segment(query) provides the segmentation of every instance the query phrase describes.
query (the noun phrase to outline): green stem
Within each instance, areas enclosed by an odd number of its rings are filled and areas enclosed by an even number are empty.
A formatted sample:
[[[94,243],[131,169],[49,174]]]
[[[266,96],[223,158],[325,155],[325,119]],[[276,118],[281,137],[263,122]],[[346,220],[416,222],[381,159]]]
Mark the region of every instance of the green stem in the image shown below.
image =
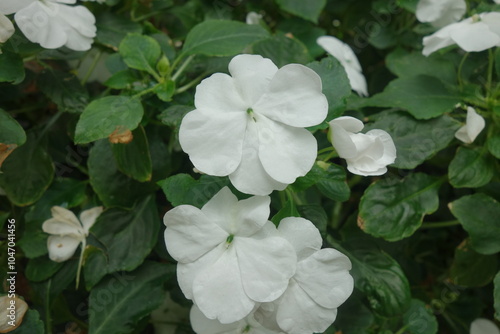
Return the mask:
[[[132,98],[137,98],[150,93],[155,91],[154,90],[162,83],[159,83],[155,85],[154,86],[144,90],[132,96]]]
[[[460,89],[464,88],[463,87],[462,72],[462,70],[463,66],[466,60],[469,55],[468,51],[467,53],[464,54],[458,68],[457,77]]]
[[[194,59],[194,55],[192,55],[188,57],[180,67],[172,76],[172,80],[174,81],[178,80],[177,79],[187,67],[192,60]],[[176,65],[176,62],[174,62],[174,65]]]
[[[51,283],[52,279],[49,279],[47,283],[46,297],[45,300],[45,319],[46,333],[52,333],[52,324],[50,308],[50,291]]]
[[[92,74],[100,59],[102,55],[102,52],[99,50],[97,54],[96,54],[92,63],[84,77],[81,82],[82,85],[84,86]]]
[[[487,81],[486,86],[487,94],[486,93],[487,101],[492,94],[492,79],[493,75],[494,59],[494,54],[491,48],[488,51],[488,66]]]
[[[322,149],[318,151],[318,156],[325,153],[329,152],[334,151],[334,147],[332,146],[328,147]]]
[[[404,326],[395,333],[396,334],[402,334],[407,330],[408,326],[409,325],[406,325]]]
[[[198,84],[206,75],[204,72],[202,75],[198,76],[198,77],[187,84],[183,86],[178,88],[175,92],[175,94],[179,94],[184,92],[194,86]]]
[[[83,239],[81,246],[81,251],[79,260],[78,265],[76,277],[76,290],[78,290],[80,278],[81,270],[83,262],[84,254],[86,246],[86,239]]]
[[[421,226],[422,229],[437,228],[453,226],[460,225],[460,222],[457,220],[452,220],[454,221],[437,222],[423,223]]]
[[[332,159],[333,158],[338,157],[338,155],[336,151],[335,150],[333,151],[329,154],[327,155],[323,158],[322,159],[323,162],[326,162]]]

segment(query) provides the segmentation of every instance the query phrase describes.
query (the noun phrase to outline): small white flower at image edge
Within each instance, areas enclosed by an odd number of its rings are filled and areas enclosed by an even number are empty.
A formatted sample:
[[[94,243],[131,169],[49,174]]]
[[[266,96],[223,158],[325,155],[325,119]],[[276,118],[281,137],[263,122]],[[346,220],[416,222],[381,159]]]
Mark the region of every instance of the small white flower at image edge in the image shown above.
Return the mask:
[[[0,13],[0,43],[4,43],[14,34],[15,30],[15,29],[10,19],[8,18],[4,15]]]
[[[485,122],[484,118],[477,113],[474,108],[468,106],[467,111],[466,123],[455,133],[455,137],[461,141],[467,144],[471,144],[485,127]]]
[[[466,11],[467,6],[465,0],[420,0],[417,5],[416,12],[417,19],[421,22],[427,22],[436,27],[442,27],[452,23],[456,22],[462,18]]]
[[[482,318],[478,318],[473,321],[472,321],[470,329],[470,334],[500,334],[500,331],[496,324],[492,321],[488,319]]]

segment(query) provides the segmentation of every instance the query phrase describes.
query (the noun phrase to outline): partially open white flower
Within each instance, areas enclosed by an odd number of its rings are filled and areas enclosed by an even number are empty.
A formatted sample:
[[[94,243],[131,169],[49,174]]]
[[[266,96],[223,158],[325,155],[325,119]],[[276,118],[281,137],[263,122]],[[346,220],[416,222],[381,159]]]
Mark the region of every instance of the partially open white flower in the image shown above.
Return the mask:
[[[0,43],[4,43],[5,42],[12,36],[15,31],[15,29],[10,19],[8,18],[4,15],[0,13]]]
[[[259,24],[261,19],[262,19],[262,15],[255,12],[249,12],[246,17],[246,23],[249,24]]]
[[[279,299],[271,303],[262,304],[256,313],[255,318],[263,323],[267,328],[273,328],[273,324],[277,324],[281,330],[291,334],[320,333],[325,331],[336,319],[337,309],[352,293],[354,286],[353,278],[349,273],[351,262],[345,255],[331,248],[321,249],[322,239],[318,229],[309,221],[303,218],[289,217],[281,221],[278,229],[281,235],[292,244],[297,255],[297,270],[295,274],[290,280],[287,290]]]
[[[85,242],[90,230],[97,218],[103,211],[103,207],[96,207],[83,211],[80,215],[80,221],[72,211],[55,205],[51,210],[53,217],[45,221],[42,226],[43,231],[50,234],[47,243],[50,259],[56,262],[62,262],[71,258],[80,244]]]
[[[285,291],[289,279],[295,273],[296,256],[290,243],[279,236],[274,224],[268,221],[270,198],[266,196],[256,196],[240,201],[225,187],[200,209],[189,205],[181,205],[167,212],[164,217],[164,222],[167,227],[165,231],[165,241],[169,254],[178,261],[177,276],[180,287],[187,298],[192,299],[208,319],[217,319],[222,323],[230,323],[238,321],[247,316],[258,302],[269,302],[275,300]]]
[[[455,134],[455,137],[463,142],[468,144],[472,143],[479,134],[485,127],[485,122],[484,118],[477,113],[474,108],[468,106],[467,111],[467,116],[465,125],[460,128]]]
[[[65,46],[73,50],[80,51],[90,50],[93,39],[96,35],[95,17],[85,6],[69,6],[69,4],[75,4],[77,0],[2,0],[0,3],[0,12],[6,15],[15,13],[14,19],[22,32],[29,40],[35,43],[39,43],[43,47],[49,49],[53,49]]]
[[[317,43],[326,51],[338,60],[344,68],[350,82],[352,89],[362,96],[368,96],[366,79],[362,73],[362,68],[356,56],[350,46],[335,37],[329,36],[322,36],[317,39]]]
[[[465,0],[420,0],[417,5],[416,14],[417,19],[421,22],[427,22],[436,27],[441,27],[456,22],[462,18],[466,11],[466,4]]]
[[[290,64],[278,69],[270,60],[257,55],[238,55],[231,60],[229,67],[230,76],[222,73],[216,73],[201,82],[197,87],[195,97],[196,110],[189,112],[182,121],[179,133],[180,144],[198,170],[209,175],[228,176],[237,189],[245,193],[257,195],[266,195],[275,190],[282,190],[300,176],[304,176],[312,167],[317,155],[317,142],[313,135],[303,128],[320,124],[327,116],[328,102],[322,92],[321,78],[312,70],[300,64]]]
[[[362,122],[355,118],[347,116],[343,116],[330,121],[330,127],[332,143],[339,156],[347,161],[347,167],[350,172],[354,174],[366,176],[371,175],[381,175],[387,172],[386,166],[393,163],[396,158],[396,148],[391,137],[387,132],[377,129],[370,130],[365,134],[357,132],[362,130],[364,126]]]
[[[482,318],[476,318],[471,324],[470,330],[470,334],[500,334],[500,331],[496,324],[490,320]]]
[[[433,34],[429,36],[424,37],[423,42],[424,47],[422,53],[427,56],[440,49],[456,44],[465,51],[470,52],[478,52],[486,50],[495,46],[500,46],[500,12],[488,12],[473,16],[459,22],[448,25],[442,28]]]

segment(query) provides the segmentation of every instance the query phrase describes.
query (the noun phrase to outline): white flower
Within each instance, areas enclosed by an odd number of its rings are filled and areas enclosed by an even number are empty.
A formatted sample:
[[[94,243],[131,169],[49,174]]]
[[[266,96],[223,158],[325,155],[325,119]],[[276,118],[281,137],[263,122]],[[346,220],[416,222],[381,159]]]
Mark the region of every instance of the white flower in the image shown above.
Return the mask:
[[[313,135],[307,130],[303,128],[319,124],[326,118],[328,106],[326,98],[322,93],[322,85],[320,77],[312,70],[300,64],[290,64],[278,69],[270,60],[257,55],[240,55],[233,58],[229,64],[229,71],[231,75],[216,73],[201,82],[197,87],[195,97],[196,110],[189,112],[182,121],[179,134],[180,144],[198,170],[209,175],[228,176],[236,188],[242,192],[257,195],[266,195],[275,190],[282,190],[300,176],[304,176],[312,167],[317,155],[317,142]]]
[[[201,209],[188,205],[181,205],[167,212],[164,217],[164,222],[167,227],[165,233],[165,241],[169,254],[178,261],[177,274],[179,285],[187,298],[192,299],[208,319],[217,319],[222,323],[231,323],[241,320],[253,310],[257,302],[267,302],[275,300],[285,291],[290,277],[295,273],[296,257],[292,247],[286,240],[280,237],[274,225],[268,220],[270,199],[268,196],[256,196],[240,201],[225,186]]]
[[[470,330],[470,334],[500,334],[500,330],[499,329],[494,322],[491,321],[487,319],[481,318],[476,318],[471,324]]]
[[[17,296],[11,292],[7,295],[0,296],[0,333],[7,333],[13,331],[21,325],[24,317],[28,309],[28,304],[22,299]]]
[[[101,3],[101,4],[106,2],[106,0],[80,0],[83,1],[96,2]]]
[[[73,50],[80,51],[89,50],[96,34],[95,17],[85,6],[68,6],[68,4],[74,4],[77,0],[2,0],[0,3],[0,12],[6,15],[15,13],[14,19],[22,32],[29,40],[35,43],[39,43],[43,47],[49,49],[53,49],[65,46]]]
[[[83,211],[80,215],[80,220],[76,217],[74,213],[64,208],[57,206],[51,208],[52,218],[45,221],[42,226],[43,231],[50,234],[47,243],[49,254],[49,258],[53,261],[58,262],[62,262],[71,258],[80,244],[85,242],[90,230],[97,218],[103,211],[103,207],[95,207],[91,209]]]
[[[365,176],[372,175],[381,175],[387,172],[386,166],[393,163],[396,158],[396,148],[391,137],[387,132],[377,129],[370,130],[365,134],[357,132],[362,130],[364,126],[362,122],[354,117],[344,116],[335,119],[330,122],[330,126],[332,143],[339,156],[347,161],[348,169],[351,173]]]
[[[468,144],[472,143],[479,134],[485,127],[485,122],[484,118],[477,113],[474,108],[468,106],[467,111],[467,116],[465,125],[460,128],[455,134],[455,137],[463,142]]]
[[[417,5],[416,14],[417,19],[421,22],[427,22],[436,27],[441,27],[456,22],[462,18],[466,11],[466,4],[465,0],[420,0]]]
[[[322,239],[318,230],[311,222],[302,218],[291,217],[281,220],[278,229],[281,235],[292,244],[297,255],[297,269],[295,275],[291,278],[287,289],[281,298],[271,303],[262,304],[260,308],[256,313],[255,318],[263,323],[268,328],[278,325],[281,330],[291,334],[320,333],[326,330],[336,319],[337,309],[351,295],[354,285],[353,277],[348,273],[351,268],[351,262],[345,255],[331,248],[321,249]]]
[[[253,24],[255,25],[260,23],[260,21],[263,17],[262,15],[255,12],[249,12],[246,17],[246,23],[249,24]]]
[[[470,52],[478,52],[486,50],[495,46],[500,46],[500,13],[496,12],[488,12],[473,16],[456,23],[453,23],[442,28],[433,34],[429,36],[424,37],[423,42],[424,47],[422,53],[427,56],[440,49],[456,44],[465,51]]]
[[[496,4],[500,4],[500,0],[493,0]]]
[[[322,36],[317,39],[317,43],[325,50],[339,61],[345,70],[351,85],[352,89],[362,96],[368,96],[366,79],[362,73],[362,68],[356,56],[351,48],[347,44],[332,36]]]
[[[10,19],[8,18],[4,15],[0,13],[0,43],[4,43],[5,42],[12,36],[15,31],[14,27]]]
[[[194,331],[198,334],[235,334],[239,333],[252,334],[277,334],[281,331],[276,331],[265,328],[264,326],[255,320],[253,312],[241,320],[228,324],[223,324],[216,320],[208,319],[199,309],[196,305],[192,306],[190,314],[191,325]]]

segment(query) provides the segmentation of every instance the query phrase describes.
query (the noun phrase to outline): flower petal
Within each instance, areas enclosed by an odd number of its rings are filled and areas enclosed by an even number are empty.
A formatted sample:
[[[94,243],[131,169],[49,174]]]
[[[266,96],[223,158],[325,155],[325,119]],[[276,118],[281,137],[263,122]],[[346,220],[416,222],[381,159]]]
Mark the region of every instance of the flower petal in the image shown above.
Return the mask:
[[[477,22],[466,26],[461,27],[461,29],[455,29],[450,33],[450,37],[464,50],[468,52],[477,52],[485,50],[493,47],[500,43],[500,36],[499,36],[490,30],[488,25],[483,22]]]
[[[349,272],[351,268],[351,261],[343,254],[334,249],[328,248],[320,250],[297,264],[297,271],[294,278],[300,286],[315,302],[324,307],[329,308],[336,308],[346,301],[352,292],[354,286],[353,279]]]
[[[319,231],[312,222],[303,218],[295,217],[289,217],[281,220],[279,224],[278,230],[281,236],[287,240],[294,248],[297,255],[298,262],[299,261],[309,256],[321,249],[323,241]]]
[[[228,187],[224,187],[216,194],[203,206],[201,210],[203,213],[211,222],[216,224],[228,234],[234,234],[237,228],[236,210],[237,210],[238,199],[231,191]]]
[[[442,28],[433,34],[429,36],[423,37],[423,45],[424,47],[422,52],[424,56],[428,56],[438,50],[454,44],[456,43],[450,36],[451,32],[457,29],[463,29],[464,25],[466,27],[470,25],[472,21],[471,19],[466,19],[466,20],[448,25]]]
[[[313,301],[301,288],[296,282],[292,279],[287,290],[282,297],[278,308],[277,317],[277,321],[282,330],[290,334],[319,333],[323,332],[335,321],[337,313],[337,308],[330,309],[324,308]]]
[[[350,83],[352,90],[356,91],[359,95],[364,96],[368,96],[367,84],[364,75],[360,72],[354,69],[349,67],[345,67],[346,73],[350,82]]]
[[[278,70],[269,85],[268,91],[253,105],[253,110],[257,113],[266,116],[273,120],[295,127],[304,127],[313,126],[319,124],[326,118],[328,110],[328,103],[326,98],[322,91],[322,84],[321,79],[318,74],[312,70],[302,65],[296,64],[289,64]]]
[[[248,236],[252,235],[261,229],[268,221],[270,213],[270,204],[271,200],[269,196],[254,196],[238,202],[237,221],[240,222],[237,234],[239,236]]]
[[[42,230],[46,233],[62,236],[63,235],[73,236],[76,237],[85,235],[85,232],[82,227],[75,226],[75,225],[65,220],[60,220],[52,218],[45,221],[42,226]]]
[[[207,318],[212,319],[217,319],[222,323],[230,323],[241,320],[250,313],[253,309],[255,302],[248,297],[243,288],[242,279],[238,265],[238,259],[236,255],[235,245],[228,248],[217,261],[200,272],[195,279],[193,283],[193,289],[194,301]]]
[[[93,226],[97,219],[103,211],[103,206],[98,206],[100,207],[94,207],[94,208],[82,211],[80,215],[80,220],[86,233],[86,235],[88,235],[90,228]]]
[[[496,324],[490,320],[482,318],[476,318],[471,324],[470,330],[470,334],[500,334],[500,331]]]
[[[15,13],[24,8],[37,1],[38,0],[4,0],[0,1],[0,13],[4,14],[5,15],[9,15]]]
[[[196,87],[195,100],[195,104],[196,108],[213,113],[224,114],[234,112],[245,112],[250,106],[242,98],[233,78],[226,74],[220,73],[216,73],[205,79]]]
[[[224,242],[228,235],[228,233],[206,217],[199,209],[189,205],[181,205],[167,212],[164,217],[164,223],[167,227],[165,231],[165,241],[168,252],[176,260],[183,263],[192,262],[215,247],[219,244]]]
[[[289,279],[294,275],[296,266],[296,255],[291,245],[284,239],[280,237],[271,237],[264,239],[257,240],[253,238],[238,237],[233,241],[238,259],[241,273],[241,277],[246,294],[252,299],[258,302],[268,302],[277,299],[286,289]]]
[[[498,12],[489,12],[480,14],[481,21],[483,22],[487,25],[488,25],[489,29],[497,35],[500,36],[500,13]]]
[[[65,46],[76,51],[85,51],[90,49],[93,42],[93,39],[96,35],[95,17],[85,6],[61,6],[59,17],[62,25],[66,26],[67,40]]]
[[[383,153],[382,157],[377,160],[378,163],[385,166],[394,163],[396,156],[396,148],[393,140],[389,133],[383,130],[378,129],[374,129],[367,132],[366,135],[373,136],[377,137],[382,143],[383,147]]]
[[[67,236],[49,236],[47,243],[48,250],[49,254],[49,258],[53,261],[58,262],[62,262],[67,260],[72,257],[79,245],[82,240],[81,239],[65,235]]]
[[[339,126],[343,128],[344,130],[348,132],[355,133],[360,132],[364,127],[364,125],[362,121],[356,118],[349,116],[343,116],[336,118],[329,122],[330,125],[334,124]]]
[[[183,119],[179,131],[179,140],[183,150],[189,155],[190,159],[196,168],[201,171],[210,175],[221,176],[225,176],[235,171],[239,164],[242,158],[242,150],[247,122],[247,116],[245,112],[235,113],[222,113],[197,109],[188,113]]]
[[[359,72],[363,71],[356,56],[350,46],[338,39],[332,36],[322,36],[317,39],[317,44],[334,57],[346,68],[351,68]]]
[[[56,220],[72,225],[76,228],[81,229],[82,227],[81,223],[73,212],[65,208],[58,206],[52,206],[51,211],[52,217]]]
[[[294,182],[297,177],[306,175],[312,167],[317,156],[317,143],[315,137],[306,129],[293,127],[270,120],[264,117],[259,117],[256,122],[259,130],[259,158],[265,170],[271,177],[279,182],[290,184]]]
[[[193,305],[190,312],[190,323],[193,330],[197,333],[209,334],[213,334],[232,333],[232,331],[237,331],[241,333],[241,331],[245,326],[245,322],[241,320],[239,321],[228,324],[221,324],[218,320],[212,319],[208,319],[201,311],[196,305]]]
[[[332,121],[330,124],[330,131],[332,143],[333,146],[341,158],[347,159],[354,158],[358,155],[358,152],[356,146],[351,137],[352,133],[347,132],[343,127],[336,123]]]
[[[241,96],[248,106],[253,106],[267,90],[272,79],[278,70],[277,66],[270,60],[259,55],[249,55],[245,54],[236,56],[231,60],[228,67],[230,73]]]
[[[4,15],[0,13],[0,43],[4,43],[5,42],[12,36],[15,31],[14,25],[12,24],[11,20]]]

